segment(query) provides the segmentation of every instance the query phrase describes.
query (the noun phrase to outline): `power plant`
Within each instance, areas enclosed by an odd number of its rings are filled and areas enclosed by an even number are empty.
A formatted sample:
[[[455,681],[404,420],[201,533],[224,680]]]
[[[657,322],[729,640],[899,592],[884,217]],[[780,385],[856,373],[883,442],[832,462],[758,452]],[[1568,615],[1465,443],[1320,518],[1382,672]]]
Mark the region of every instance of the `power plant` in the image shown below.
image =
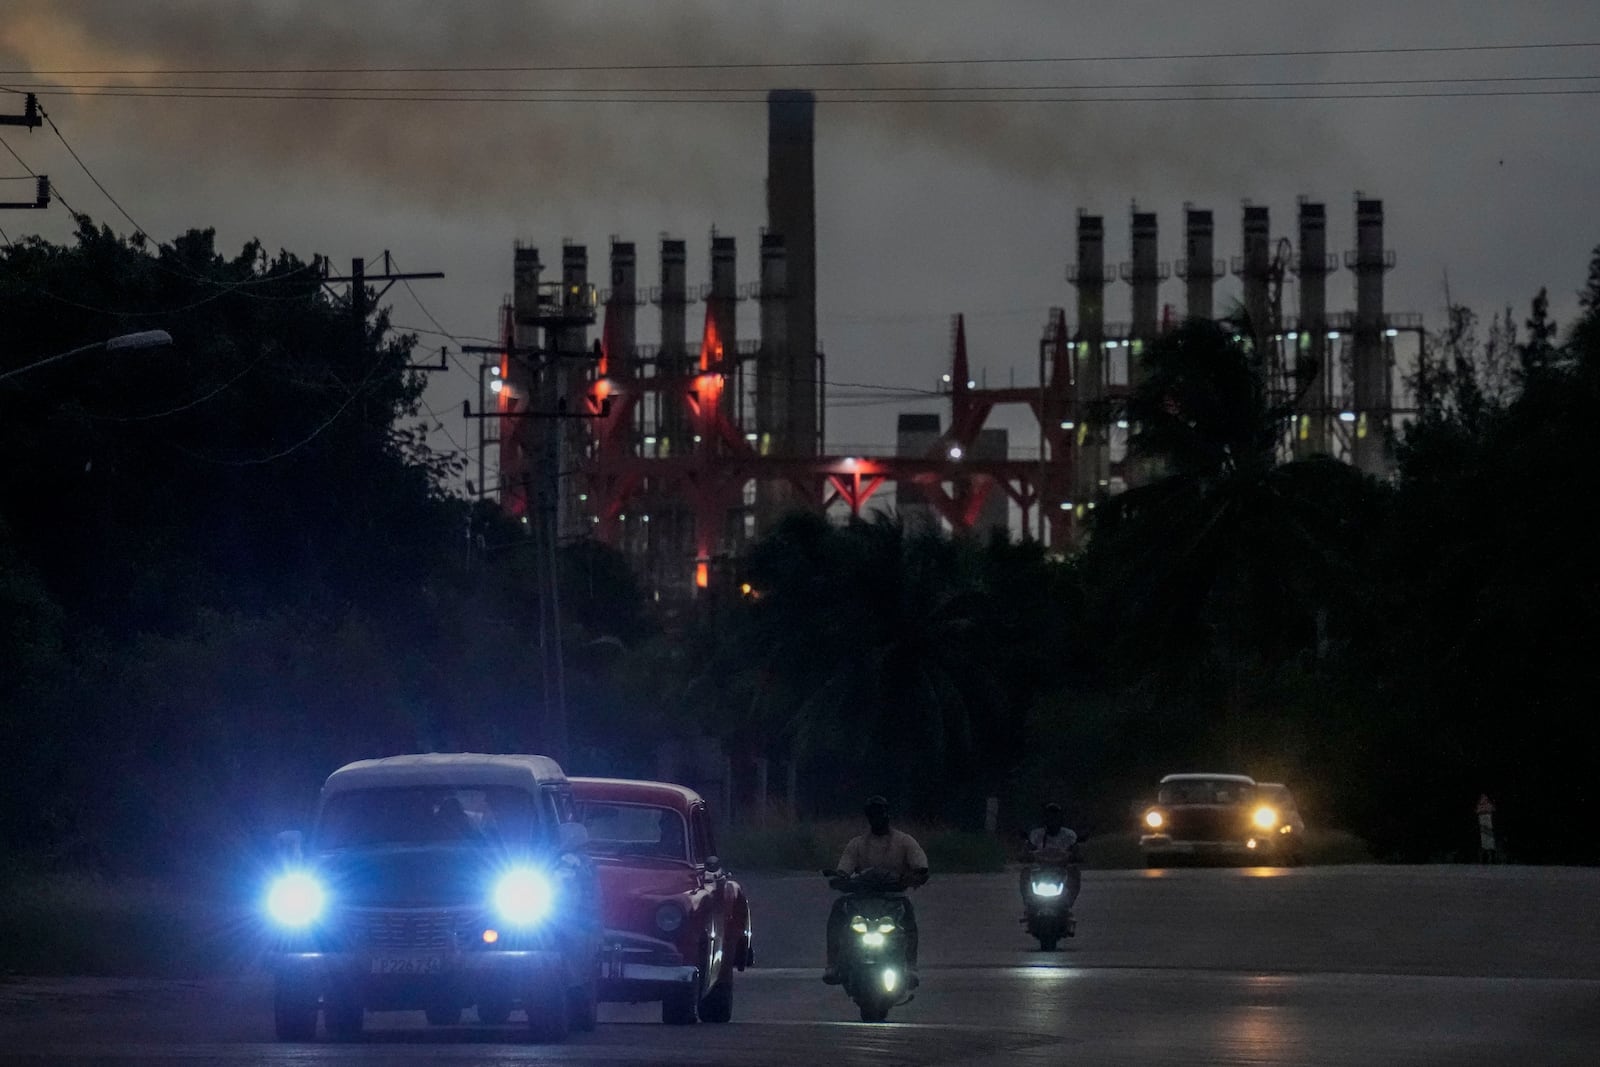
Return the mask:
[[[740,284],[735,236],[711,233],[709,282],[691,288],[684,240],[662,238],[656,286],[640,286],[635,244],[612,239],[608,287],[591,283],[585,246],[563,245],[560,281],[546,281],[537,248],[515,248],[512,298],[503,310],[501,359],[490,368],[498,401],[499,499],[506,513],[541,525],[557,541],[590,535],[625,552],[656,599],[683,599],[718,582],[740,550],[793,510],[861,512],[875,494],[891,485],[907,528],[948,528],[960,534],[1030,536],[1061,552],[1072,548],[1095,501],[1141,480],[1129,457],[1125,401],[1140,380],[1142,350],[1185,317],[1225,317],[1243,322],[1270,393],[1293,410],[1281,442],[1285,457],[1332,453],[1379,477],[1390,473],[1396,416],[1396,342],[1425,344],[1420,317],[1385,312],[1383,280],[1395,257],[1383,244],[1383,203],[1357,194],[1354,247],[1342,260],[1354,276],[1355,310],[1327,311],[1327,279],[1341,264],[1329,251],[1325,205],[1299,202],[1297,242],[1273,235],[1267,206],[1244,205],[1238,257],[1219,259],[1212,211],[1185,205],[1183,255],[1174,265],[1160,260],[1158,214],[1135,206],[1129,214],[1129,260],[1107,265],[1105,218],[1080,213],[1067,281],[1076,289],[1075,324],[1062,308],[1049,309],[1036,355],[1036,383],[982,388],[972,373],[963,316],[952,318],[950,362],[938,397],[948,414],[901,414],[891,455],[832,455],[826,447],[827,361],[817,346],[814,103],[810,92],[783,90],[768,96],[767,224],[759,238],[756,280]],[[1038,432],[1032,456],[1013,456],[1006,429],[986,425],[997,408],[1025,408]],[[1131,315],[1126,324],[1106,321],[1106,287],[1118,278],[1129,286]],[[660,336],[655,345],[639,343],[637,313],[647,303],[659,309]],[[739,338],[737,307],[745,299],[759,302],[759,337]],[[1215,284],[1231,272],[1241,280],[1238,304],[1219,308]],[[1162,302],[1161,286],[1175,273],[1183,286],[1183,311]],[[1284,308],[1285,285],[1298,286],[1297,308]]]

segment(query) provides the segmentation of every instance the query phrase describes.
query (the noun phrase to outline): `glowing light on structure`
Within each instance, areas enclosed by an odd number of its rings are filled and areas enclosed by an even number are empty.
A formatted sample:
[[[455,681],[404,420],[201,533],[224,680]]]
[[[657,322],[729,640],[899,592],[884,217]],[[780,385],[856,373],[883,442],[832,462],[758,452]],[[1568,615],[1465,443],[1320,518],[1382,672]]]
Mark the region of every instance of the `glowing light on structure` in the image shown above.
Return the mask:
[[[709,586],[709,565],[705,562],[698,562],[696,565],[695,576],[695,584],[697,588],[704,589]]]

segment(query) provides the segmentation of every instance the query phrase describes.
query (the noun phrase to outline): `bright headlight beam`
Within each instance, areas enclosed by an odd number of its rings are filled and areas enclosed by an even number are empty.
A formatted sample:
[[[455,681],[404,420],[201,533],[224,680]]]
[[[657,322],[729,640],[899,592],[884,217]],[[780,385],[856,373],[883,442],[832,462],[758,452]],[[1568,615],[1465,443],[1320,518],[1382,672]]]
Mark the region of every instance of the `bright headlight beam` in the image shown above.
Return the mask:
[[[897,987],[898,983],[899,977],[896,971],[892,969],[887,969],[882,972],[881,979],[884,989],[888,992],[893,993]]]
[[[1033,881],[1031,887],[1035,896],[1052,898],[1062,895],[1064,888],[1063,883],[1055,882]]]
[[[872,931],[861,935],[863,943],[866,947],[877,948],[882,947],[885,942],[885,935],[876,931]]]
[[[1152,829],[1158,829],[1164,824],[1164,819],[1160,812],[1152,810],[1146,814],[1144,822]]]
[[[1275,809],[1264,805],[1255,809],[1252,818],[1253,823],[1260,829],[1269,830],[1278,824],[1279,816]]]
[[[494,890],[494,902],[496,910],[507,922],[521,926],[532,925],[544,919],[550,911],[553,903],[553,891],[547,878],[539,872],[531,869],[521,868],[509,872],[501,877]]]
[[[325,905],[325,894],[319,882],[307,872],[291,872],[280,877],[270,887],[266,902],[267,911],[274,921],[285,927],[298,928],[307,926],[319,917]]]

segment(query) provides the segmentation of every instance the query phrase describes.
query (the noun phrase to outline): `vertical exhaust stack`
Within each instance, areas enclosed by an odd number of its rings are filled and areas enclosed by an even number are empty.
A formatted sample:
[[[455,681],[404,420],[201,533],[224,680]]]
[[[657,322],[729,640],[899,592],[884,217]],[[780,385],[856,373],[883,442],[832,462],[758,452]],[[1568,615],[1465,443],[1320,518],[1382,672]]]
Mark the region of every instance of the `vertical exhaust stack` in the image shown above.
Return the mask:
[[[636,361],[637,333],[637,276],[635,244],[613,240],[610,249],[610,292],[607,299],[606,320],[610,331],[609,342],[615,350],[609,353],[609,373],[619,378],[627,379],[640,376]]]
[[[1158,258],[1158,221],[1155,213],[1137,213],[1132,214],[1131,231],[1132,260],[1122,270],[1123,278],[1130,283],[1132,291],[1131,324],[1131,338],[1134,344],[1129,354],[1129,384],[1137,384],[1143,379],[1140,358],[1144,345],[1156,338],[1159,327],[1159,285],[1167,274]]]
[[[498,430],[500,439],[500,498],[503,509],[512,516],[527,517],[530,510],[533,467],[537,460],[537,442],[529,436],[535,424],[531,419],[500,419]],[[538,248],[518,244],[514,250],[513,290],[510,331],[507,339],[517,350],[528,351],[538,347],[539,287],[543,268]],[[502,395],[502,410],[515,412],[527,409],[540,384],[533,371],[536,361],[514,355],[506,362],[506,390]]]
[[[1392,467],[1392,388],[1384,306],[1384,273],[1394,265],[1394,254],[1384,248],[1382,200],[1358,198],[1356,208],[1356,250],[1346,254],[1346,263],[1355,273],[1356,291],[1352,375],[1355,420],[1351,454],[1356,467],[1365,473],[1387,477]]]
[[[1235,263],[1235,272],[1243,282],[1243,303],[1253,341],[1253,352],[1256,360],[1265,370],[1271,336],[1274,329],[1271,319],[1269,291],[1272,259],[1269,212],[1267,207],[1246,205],[1243,212],[1242,241],[1242,255]]]
[[[687,270],[685,241],[677,239],[662,239],[660,246],[660,283],[656,299],[659,308],[661,333],[656,372],[659,376],[680,377],[688,372],[686,315],[687,311]],[[663,450],[668,454],[683,444],[687,420],[683,397],[676,393],[667,393],[660,397],[661,408],[656,417]]]
[[[773,413],[775,423],[759,427],[788,456],[811,456],[819,453],[819,391],[817,365],[815,180],[814,175],[814,93],[802,90],[774,90],[768,94],[769,134],[767,192],[768,232],[782,236],[786,253],[787,323],[784,374],[793,385],[785,408]],[[794,502],[796,507],[817,508],[821,500],[820,483],[816,492]]]
[[[737,250],[735,237],[712,234],[710,250],[711,284],[708,301],[718,343],[721,347],[721,372],[726,376],[721,396],[721,405],[725,414],[732,415],[740,392],[737,339]],[[719,360],[714,352],[710,357],[714,366]]]
[[[1077,287],[1078,332],[1076,386],[1074,393],[1074,410],[1076,453],[1074,496],[1077,500],[1088,501],[1109,485],[1109,453],[1107,445],[1105,405],[1107,378],[1104,350],[1104,293],[1106,278],[1104,258],[1104,223],[1102,217],[1079,214],[1077,230],[1077,262],[1069,271],[1069,281]]]
[[[755,449],[762,455],[781,453],[784,443],[773,439],[771,428],[782,423],[779,413],[788,411],[793,383],[787,378],[788,356],[787,258],[784,237],[775,233],[762,233],[760,253],[760,344],[756,361]],[[772,530],[784,512],[793,506],[793,493],[785,482],[764,481],[757,484],[756,535],[763,536]]]
[[[588,377],[590,366],[587,322],[592,321],[592,293],[588,281],[587,250],[585,245],[568,244],[563,247],[561,308],[564,325],[557,333],[552,348],[561,356],[547,367],[554,379],[556,405],[565,404],[567,411],[577,412],[583,409],[589,386]],[[582,537],[590,533],[585,511],[580,502],[578,478],[558,478],[557,492],[557,530],[562,538]],[[578,419],[558,421],[557,471],[574,470],[586,452],[588,430]]]
[[[1186,281],[1185,294],[1186,299],[1185,312],[1187,317],[1210,320],[1214,317],[1214,283],[1220,272],[1214,258],[1214,225],[1212,211],[1185,207],[1185,258],[1179,262],[1179,275]]]
[[[1333,392],[1332,387],[1334,377],[1328,333],[1326,283],[1329,265],[1326,249],[1326,221],[1324,204],[1301,201],[1299,208],[1299,249],[1294,264],[1299,281],[1299,306],[1296,336],[1291,348],[1294,354],[1294,384],[1299,398],[1293,437],[1293,452],[1298,457],[1329,453],[1331,445]]]

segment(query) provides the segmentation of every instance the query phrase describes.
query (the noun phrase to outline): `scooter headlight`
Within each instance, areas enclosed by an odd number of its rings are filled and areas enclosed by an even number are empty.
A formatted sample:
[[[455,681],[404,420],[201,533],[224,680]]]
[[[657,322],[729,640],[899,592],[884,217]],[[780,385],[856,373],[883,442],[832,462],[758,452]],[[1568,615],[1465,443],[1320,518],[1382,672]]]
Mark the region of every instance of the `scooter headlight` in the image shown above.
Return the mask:
[[[1052,898],[1061,896],[1064,890],[1064,884],[1060,882],[1044,881],[1032,881],[1031,886],[1033,894],[1038,897],[1045,898]]]
[[[851,923],[851,930],[859,934],[864,934],[868,932],[869,928],[867,921],[864,917],[858,915],[852,918]]]
[[[876,931],[871,931],[861,934],[862,941],[865,946],[871,948],[881,948],[884,944],[886,939],[884,934]]]
[[[550,913],[554,900],[554,893],[548,878],[538,871],[528,868],[517,868],[503,875],[496,885],[494,892],[495,909],[505,921],[518,926],[528,926],[540,922]]]
[[[310,925],[322,914],[326,901],[326,895],[321,885],[313,875],[303,871],[297,871],[281,875],[269,888],[266,900],[266,908],[271,918],[281,926],[292,929],[299,929]]]

